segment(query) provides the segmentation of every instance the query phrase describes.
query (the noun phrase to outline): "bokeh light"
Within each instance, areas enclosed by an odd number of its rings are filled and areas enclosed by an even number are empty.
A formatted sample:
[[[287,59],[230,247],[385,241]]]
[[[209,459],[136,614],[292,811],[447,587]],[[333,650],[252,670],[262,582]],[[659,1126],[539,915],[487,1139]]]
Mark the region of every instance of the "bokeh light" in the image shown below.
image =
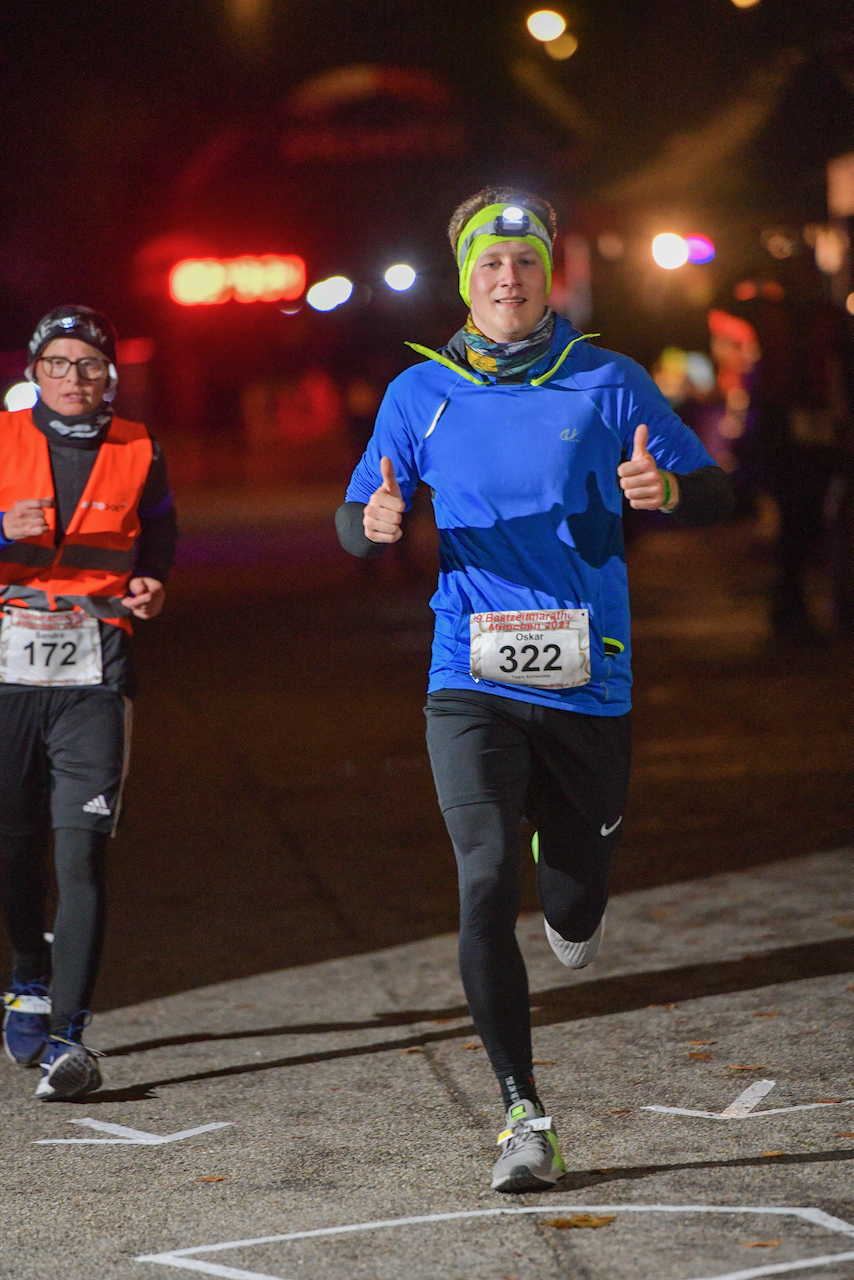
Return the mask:
[[[23,381],[15,384],[7,390],[3,399],[7,410],[11,412],[30,408],[38,401],[38,388],[34,383]]]
[[[553,41],[560,37],[566,29],[566,20],[557,12],[550,10],[539,10],[531,14],[527,20],[527,27],[531,35],[536,39],[543,42]]]
[[[662,233],[655,236],[652,242],[652,255],[658,266],[668,270],[679,268],[687,262],[689,253],[687,244],[684,238],[674,233]]]
[[[757,4],[760,0],[731,0],[736,7],[744,9],[752,7]]]
[[[554,39],[544,42],[544,48],[547,54],[554,60],[564,60],[572,56],[578,50],[578,40],[570,32],[566,32]]]
[[[319,282],[310,288],[306,296],[306,300],[313,309],[324,312],[330,311],[348,301],[353,292],[353,284],[344,276],[335,276]]]
[[[398,292],[406,291],[412,286],[416,278],[416,273],[412,267],[406,264],[400,263],[389,267],[384,276],[385,281],[390,288]]]
[[[169,292],[173,300],[184,306],[221,304],[233,298],[241,302],[291,300],[300,297],[305,287],[305,263],[296,255],[270,255],[258,257],[246,255],[233,259],[185,259],[174,265],[169,276]]]
[[[622,237],[612,232],[604,232],[598,237],[597,244],[600,255],[608,261],[615,261],[624,255],[626,246]]]
[[[197,305],[214,304],[227,300],[226,273],[224,264],[216,259],[187,259],[176,264],[172,269],[169,276],[169,292],[173,300],[183,305]]]
[[[846,309],[849,314],[854,315],[854,292],[848,294],[845,305]]]
[[[701,265],[711,262],[715,257],[716,252],[714,244],[708,237],[697,234],[685,236],[688,261],[695,264]]]

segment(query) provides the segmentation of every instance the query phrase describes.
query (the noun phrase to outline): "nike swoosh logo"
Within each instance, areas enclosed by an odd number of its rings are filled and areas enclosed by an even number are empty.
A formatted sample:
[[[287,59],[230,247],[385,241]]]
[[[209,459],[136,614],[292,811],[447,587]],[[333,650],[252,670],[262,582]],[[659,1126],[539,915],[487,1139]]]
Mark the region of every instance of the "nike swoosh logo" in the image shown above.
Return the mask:
[[[606,837],[613,833],[622,821],[622,814],[614,823],[610,828],[603,823],[600,829],[601,836]]]

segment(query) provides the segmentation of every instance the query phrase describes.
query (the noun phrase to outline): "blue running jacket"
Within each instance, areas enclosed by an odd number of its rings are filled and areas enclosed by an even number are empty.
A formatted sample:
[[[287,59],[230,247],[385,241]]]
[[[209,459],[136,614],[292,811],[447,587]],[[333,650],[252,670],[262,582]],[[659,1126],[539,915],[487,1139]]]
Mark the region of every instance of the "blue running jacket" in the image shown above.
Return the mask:
[[[431,488],[440,541],[440,574],[431,605],[436,618],[428,690],[473,689],[587,714],[617,716],[630,710],[630,611],[617,466],[632,453],[634,430],[643,422],[649,427],[649,448],[659,467],[679,474],[715,464],[693,432],[682,423],[647,373],[628,357],[592,346],[566,321],[558,317],[549,355],[526,372],[525,383],[507,385],[439,356],[407,369],[390,383],[377,415],[374,433],[348,487],[346,500],[366,503],[381,484],[380,458],[390,457],[407,509],[420,479]],[[578,688],[548,690],[476,680],[469,672],[470,616],[474,612],[587,608],[590,621],[591,681]]]

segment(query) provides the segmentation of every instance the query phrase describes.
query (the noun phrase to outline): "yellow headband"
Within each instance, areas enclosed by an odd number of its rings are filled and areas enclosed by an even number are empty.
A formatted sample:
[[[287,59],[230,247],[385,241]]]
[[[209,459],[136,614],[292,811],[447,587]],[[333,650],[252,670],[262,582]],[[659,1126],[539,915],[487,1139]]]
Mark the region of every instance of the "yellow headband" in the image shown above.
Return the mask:
[[[540,219],[532,212],[519,205],[507,202],[485,207],[472,216],[461,231],[457,246],[457,258],[460,280],[459,291],[466,304],[470,305],[470,279],[475,262],[483,251],[498,242],[520,241],[535,247],[541,258],[545,269],[547,293],[551,290],[552,270],[552,250],[549,232]]]

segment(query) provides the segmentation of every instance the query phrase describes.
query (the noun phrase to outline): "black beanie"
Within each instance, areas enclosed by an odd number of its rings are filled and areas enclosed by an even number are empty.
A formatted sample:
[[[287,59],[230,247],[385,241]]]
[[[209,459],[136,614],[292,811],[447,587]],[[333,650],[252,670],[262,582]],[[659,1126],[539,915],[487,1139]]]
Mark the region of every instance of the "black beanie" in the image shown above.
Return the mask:
[[[58,338],[74,338],[84,341],[96,349],[115,366],[116,362],[116,335],[110,321],[101,313],[82,305],[67,305],[56,308],[41,319],[35,330],[29,343],[29,360],[31,365],[51,341]]]

